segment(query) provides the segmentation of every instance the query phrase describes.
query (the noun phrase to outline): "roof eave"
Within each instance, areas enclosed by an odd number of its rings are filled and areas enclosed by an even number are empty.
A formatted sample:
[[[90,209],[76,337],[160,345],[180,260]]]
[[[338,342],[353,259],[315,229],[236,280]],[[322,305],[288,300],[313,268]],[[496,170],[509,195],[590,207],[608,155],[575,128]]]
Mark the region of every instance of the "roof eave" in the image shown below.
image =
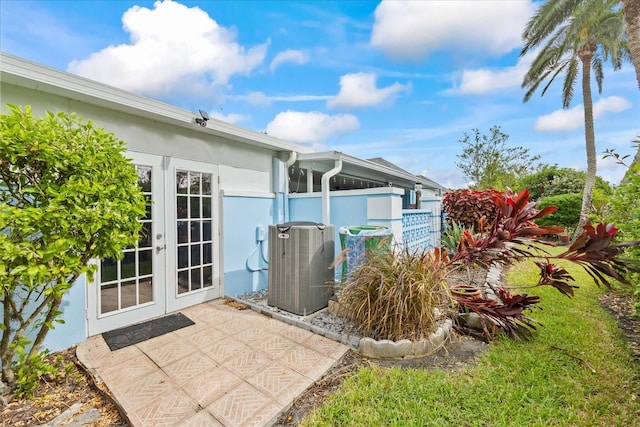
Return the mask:
[[[240,127],[215,119],[209,119],[206,128],[194,123],[195,113],[88,79],[38,64],[0,52],[0,80],[7,83],[70,98],[83,102],[186,128],[202,133],[221,137],[243,143],[277,151],[306,153],[313,152],[310,148],[276,138],[265,134]]]

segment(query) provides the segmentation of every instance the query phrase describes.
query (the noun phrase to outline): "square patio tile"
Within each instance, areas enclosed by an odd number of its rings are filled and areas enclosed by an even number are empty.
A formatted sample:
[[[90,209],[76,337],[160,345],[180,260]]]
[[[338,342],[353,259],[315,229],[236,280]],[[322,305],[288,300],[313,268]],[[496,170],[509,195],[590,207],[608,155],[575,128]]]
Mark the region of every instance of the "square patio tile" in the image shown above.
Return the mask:
[[[178,387],[175,383],[173,383],[167,375],[160,371],[156,371],[148,375],[143,376],[134,381],[124,384],[108,384],[110,391],[112,391],[117,400],[123,405],[128,412],[134,411],[139,408],[158,398],[171,393],[175,391]]]
[[[166,395],[165,395],[154,400],[135,411],[135,414],[141,426],[157,427],[174,425],[183,419],[195,415],[198,408],[198,404],[183,392],[178,390],[174,390]]]
[[[183,338],[190,343],[196,347],[200,349],[205,349],[210,347],[218,343],[228,337],[223,332],[211,326],[207,326],[207,327],[195,333]]]
[[[178,423],[174,425],[177,427],[225,427],[221,423],[212,416],[207,410],[202,410],[190,417],[182,420]]]
[[[239,426],[252,420],[259,410],[271,403],[270,399],[265,395],[247,383],[243,382],[235,388],[214,402],[206,408],[215,418],[221,421],[224,425],[233,426]]]
[[[307,377],[314,381],[318,379],[332,366],[337,362],[335,360],[303,346],[298,346],[283,355],[278,361],[285,366]]]
[[[283,408],[281,406],[274,403],[269,403],[255,412],[254,412],[250,418],[246,421],[242,422],[241,427],[262,427],[272,425],[276,420]]]
[[[227,393],[243,381],[240,378],[227,369],[221,366],[218,366],[202,372],[197,378],[182,384],[182,389],[190,396],[197,401],[200,406],[205,407],[212,403],[216,399]]]
[[[280,335],[296,343],[301,343],[314,335],[312,332],[303,329],[295,326],[289,325],[289,327],[280,332]]]
[[[120,384],[125,385],[143,376],[145,376],[159,370],[158,366],[153,363],[146,355],[140,353],[140,355],[117,365],[109,366],[105,368],[100,368],[98,371],[103,380],[111,386],[111,384]]]
[[[313,383],[310,379],[276,362],[274,362],[262,369],[256,374],[247,378],[246,381],[282,405],[286,405],[292,402],[296,398]]]
[[[177,336],[173,336],[169,339],[165,339],[153,342],[155,339],[141,343],[137,345],[149,358],[159,366],[163,367],[173,362],[189,356],[193,351],[193,345]],[[156,338],[160,339],[161,337]]]
[[[322,336],[315,334],[306,340],[301,344],[312,349],[318,352],[334,359],[339,359],[347,351],[347,347],[337,342]]]
[[[227,337],[220,341],[212,344],[210,346],[201,348],[202,352],[217,362],[221,363],[233,357],[236,357],[240,354],[250,349],[250,347],[232,337]]]
[[[263,327],[256,326],[252,326],[236,334],[235,338],[252,347],[256,347],[265,341],[276,336],[278,336],[270,332],[266,331]]]
[[[197,378],[204,372],[218,365],[214,361],[204,354],[193,349],[190,354],[165,366],[163,370],[175,383],[182,384]]]
[[[262,351],[266,353],[273,359],[277,359],[296,345],[295,343],[279,335],[272,335],[266,338],[261,342],[256,344],[255,348]]]
[[[244,379],[259,372],[266,365],[271,362],[271,358],[266,353],[253,349],[249,349],[229,359],[222,363],[226,368],[233,372],[238,376]]]

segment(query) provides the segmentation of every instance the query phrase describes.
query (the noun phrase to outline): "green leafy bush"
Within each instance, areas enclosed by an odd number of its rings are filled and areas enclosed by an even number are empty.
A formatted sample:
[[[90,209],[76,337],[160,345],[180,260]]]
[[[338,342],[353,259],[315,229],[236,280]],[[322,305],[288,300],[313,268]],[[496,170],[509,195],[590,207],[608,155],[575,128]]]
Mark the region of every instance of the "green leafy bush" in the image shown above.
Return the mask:
[[[42,118],[34,117],[30,108],[7,105],[8,113],[0,115],[0,299],[4,308],[0,342],[0,361],[2,365],[2,381],[15,389],[18,379],[16,373],[31,378],[24,368],[32,366],[36,374],[44,372],[38,359],[39,350],[47,333],[57,322],[61,322],[59,308],[64,295],[81,275],[87,273],[89,281],[96,267],[88,264],[92,258],[120,258],[124,247],[136,244],[141,226],[137,220],[145,214],[145,199],[138,186],[138,174],[133,164],[122,156],[126,145],[114,136],[73,115],[48,113]],[[27,386],[35,382],[30,380],[20,386]]]
[[[492,223],[496,216],[496,209],[495,198],[501,196],[502,192],[494,189],[482,190],[473,190],[463,189],[454,191],[447,192],[443,199],[443,208],[447,215],[449,223],[454,222],[467,229],[473,228],[482,232],[479,222],[481,218],[485,217],[488,224]]]
[[[559,209],[550,215],[537,219],[536,223],[541,226],[558,225],[564,228],[575,229],[579,221],[582,204],[582,195],[578,193],[571,193],[545,197],[537,205],[540,209],[549,206],[555,206]]]
[[[560,168],[556,165],[544,165],[538,172],[523,176],[516,181],[514,185],[514,190],[519,191],[525,189],[529,190],[531,200],[539,201],[545,197],[573,193],[582,193],[584,188],[586,177],[586,173],[572,168]],[[610,195],[613,191],[610,185],[600,177],[596,175],[595,189],[605,195]]]
[[[619,228],[619,232],[623,240],[629,240],[640,239],[640,163],[636,163],[627,172],[625,176],[625,182],[616,189],[610,203],[610,220],[614,221]],[[640,247],[627,248],[626,255],[633,259],[640,261]],[[635,274],[630,280],[636,284],[635,289],[636,295],[640,296],[640,274]]]

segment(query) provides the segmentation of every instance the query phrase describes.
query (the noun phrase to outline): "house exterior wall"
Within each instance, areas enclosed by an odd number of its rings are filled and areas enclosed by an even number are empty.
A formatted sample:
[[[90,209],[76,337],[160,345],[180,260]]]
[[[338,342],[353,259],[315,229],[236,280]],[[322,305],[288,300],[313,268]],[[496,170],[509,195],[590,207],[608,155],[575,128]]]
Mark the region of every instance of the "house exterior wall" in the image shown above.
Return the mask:
[[[222,232],[223,238],[222,247],[224,270],[224,289],[226,295],[238,295],[243,293],[266,289],[268,284],[268,240],[257,241],[257,228],[264,228],[267,235],[268,226],[275,223],[277,219],[273,214],[277,214],[276,203],[276,197],[272,194],[255,194],[249,195],[225,191],[222,197]]]
[[[402,200],[403,190],[386,187],[381,187],[364,190],[352,190],[331,192],[330,211],[331,224],[335,226],[336,257],[340,252],[339,228],[343,226],[360,225],[379,225],[391,227],[397,242],[401,241],[402,235]],[[289,194],[290,221],[309,221],[322,222],[322,202],[320,193]]]
[[[194,123],[194,130],[180,126],[176,126],[78,101],[65,97],[3,83],[0,87],[3,111],[6,103],[31,106],[35,116],[43,116],[46,111],[74,113],[115,134],[126,142],[127,150],[219,165],[220,211],[222,215],[219,223],[221,255],[220,269],[223,276],[224,293],[236,294],[248,290],[266,287],[266,272],[250,272],[246,263],[256,245],[256,226],[267,226],[283,217],[285,197],[280,193],[274,193],[274,165],[278,164],[276,151],[246,144],[199,132]],[[43,347],[53,351],[69,347],[87,338],[87,323],[86,304],[88,287],[83,278],[77,282],[66,296],[62,307],[64,324],[60,324],[46,338]]]

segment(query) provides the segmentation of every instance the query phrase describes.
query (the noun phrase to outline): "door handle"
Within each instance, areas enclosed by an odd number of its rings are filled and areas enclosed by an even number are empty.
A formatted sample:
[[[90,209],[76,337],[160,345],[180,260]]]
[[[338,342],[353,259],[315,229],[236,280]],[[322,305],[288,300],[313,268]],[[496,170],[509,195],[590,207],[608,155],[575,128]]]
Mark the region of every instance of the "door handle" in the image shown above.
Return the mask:
[[[164,249],[166,249],[166,244],[164,245],[160,245],[156,246],[156,251],[159,252]]]

